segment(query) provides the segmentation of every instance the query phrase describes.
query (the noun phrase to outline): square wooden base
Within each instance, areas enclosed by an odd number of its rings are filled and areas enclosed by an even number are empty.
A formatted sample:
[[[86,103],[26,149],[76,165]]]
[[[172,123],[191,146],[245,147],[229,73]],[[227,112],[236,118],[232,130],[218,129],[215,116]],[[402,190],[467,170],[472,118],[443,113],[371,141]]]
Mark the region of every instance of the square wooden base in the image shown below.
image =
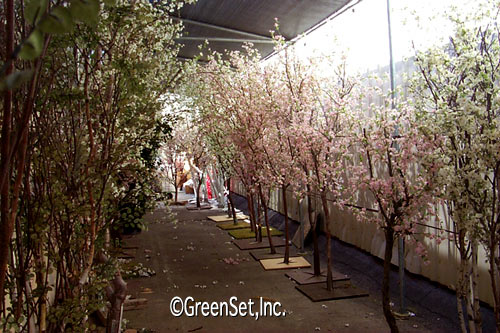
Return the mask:
[[[260,249],[269,248],[269,244],[267,236],[266,238],[263,238],[262,242],[256,242],[255,239],[238,239],[231,241],[241,250],[247,250]],[[285,246],[285,241],[283,238],[279,237],[272,237],[272,240],[274,247],[280,247]]]
[[[326,271],[322,271],[320,276],[315,276],[313,270],[305,269],[306,270],[301,269],[292,271],[285,273],[285,275],[293,280],[298,284],[301,285],[319,283],[326,283]],[[348,276],[337,272],[332,270],[332,275],[333,281],[343,281],[350,280]]]
[[[231,230],[248,228],[249,227],[249,223],[242,221],[240,221],[236,224],[232,223],[234,222],[229,222],[217,223],[216,226],[221,229],[224,230]]]
[[[224,222],[233,221],[233,218],[226,215],[217,215],[215,216],[208,216],[207,218],[210,220],[214,222]],[[239,220],[243,220],[249,217],[247,216],[242,214],[238,214],[236,215],[238,219]]]
[[[360,297],[365,297],[369,295],[368,293],[362,290],[355,287],[348,281],[337,281],[333,283],[333,289],[329,292],[326,288],[326,283],[321,283],[311,284],[296,286],[297,291],[298,290],[309,298],[314,302],[344,299]]]
[[[284,258],[282,256],[281,258],[265,259],[260,260],[262,267],[266,270],[278,270],[285,269],[304,268],[312,266],[304,257],[289,257],[289,263],[287,264],[283,263]]]
[[[285,250],[285,246],[276,248],[276,253],[274,254],[270,254],[270,250],[269,248],[265,249],[259,249],[251,251],[250,250],[250,255],[256,260],[268,259],[277,258],[283,258],[284,256]],[[290,246],[289,250],[290,256],[297,256],[297,250],[294,246]]]
[[[252,232],[249,227],[246,229],[238,229],[229,231],[229,235],[236,239],[255,239],[255,232]],[[283,234],[282,232],[276,229],[272,228],[270,228],[271,237],[272,236],[282,236]],[[262,229],[262,238],[267,237],[267,229],[263,228]]]

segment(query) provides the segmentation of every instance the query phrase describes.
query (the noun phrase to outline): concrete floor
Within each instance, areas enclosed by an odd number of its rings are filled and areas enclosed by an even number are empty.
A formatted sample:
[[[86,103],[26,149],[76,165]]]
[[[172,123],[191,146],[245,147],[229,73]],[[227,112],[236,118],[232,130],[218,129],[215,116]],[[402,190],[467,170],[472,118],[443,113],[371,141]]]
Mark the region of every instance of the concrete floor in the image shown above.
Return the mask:
[[[219,209],[189,211],[183,206],[175,206],[171,209],[177,216],[177,223],[164,221],[165,209],[158,209],[145,218],[150,222],[148,230],[127,240],[127,246],[136,246],[138,250],[133,250],[137,261],[155,270],[157,274],[153,277],[128,280],[129,293],[132,297],[149,299],[147,305],[141,309],[125,311],[124,316],[129,322],[128,327],[137,329],[146,328],[156,332],[310,332],[318,331],[375,332],[388,332],[381,308],[380,285],[382,268],[381,261],[351,246],[335,241],[333,248],[335,270],[351,276],[353,284],[368,291],[369,297],[314,303],[295,289],[295,283],[284,276],[284,271],[264,271],[258,262],[253,260],[247,251],[241,251],[231,243],[231,237],[205,218],[210,215],[222,215]],[[458,332],[454,295],[445,289],[419,277],[407,276],[407,305],[417,315],[407,320],[397,320],[400,330],[406,332]],[[175,318],[170,312],[170,302],[174,296],[186,297],[191,296],[197,301],[217,302],[230,300],[235,295],[239,302],[251,300],[257,303],[260,297],[270,301],[279,301],[282,305],[280,311],[286,310],[286,317],[262,317],[257,320],[252,317],[188,317],[184,315]],[[485,333],[493,326],[491,310],[485,309],[483,318],[485,322]],[[274,213],[270,222],[279,228],[282,224],[282,215]],[[245,212],[245,199],[236,196],[236,205]],[[397,279],[394,271],[393,282],[394,299],[397,299]],[[224,262],[223,258],[230,258],[240,263],[235,265]],[[292,232],[298,225],[291,223]],[[320,240],[320,247],[324,241],[323,236]],[[310,253],[306,258],[312,262]]]

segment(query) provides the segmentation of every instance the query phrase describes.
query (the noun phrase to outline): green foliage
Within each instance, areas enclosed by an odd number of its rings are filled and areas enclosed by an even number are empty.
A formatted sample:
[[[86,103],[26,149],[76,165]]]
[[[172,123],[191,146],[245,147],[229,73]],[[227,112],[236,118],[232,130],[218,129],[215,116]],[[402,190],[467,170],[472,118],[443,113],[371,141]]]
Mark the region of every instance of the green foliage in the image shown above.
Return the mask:
[[[51,3],[49,0],[27,0],[24,10],[24,14],[27,21],[33,28],[25,40],[21,41],[19,47],[19,52],[15,53],[11,56],[14,59],[18,57],[23,60],[36,60],[42,53],[45,36],[44,34],[63,34],[72,32],[76,24],[80,22],[93,26],[97,24],[101,7],[99,0],[74,0],[69,3],[69,7],[62,3],[52,5],[51,10],[47,12],[47,9]],[[18,78],[25,78],[25,75],[15,73],[0,80],[0,90],[11,89],[17,89],[21,84],[12,84]],[[112,0],[104,1],[107,6],[113,6],[116,2]]]
[[[138,170],[137,176],[132,179],[126,179],[119,182],[126,187],[122,197],[117,204],[118,218],[114,220],[113,229],[121,233],[129,234],[138,232],[147,228],[147,226],[143,220],[144,215],[155,207],[158,201],[165,200],[165,194],[161,193],[157,180],[151,172],[155,166],[146,166],[146,169]]]
[[[0,91],[7,89],[15,89],[19,87],[31,79],[33,75],[33,71],[31,70],[27,70],[23,71],[15,72],[14,73],[6,77],[4,81],[0,81]]]
[[[32,25],[35,25],[43,15],[48,5],[49,0],[27,0],[26,3],[24,11],[25,17],[28,23]]]
[[[38,30],[34,30],[30,35],[24,42],[19,53],[19,58],[26,60],[32,60],[38,57],[42,51],[43,45],[43,34]]]
[[[14,62],[17,72],[1,80],[0,89],[12,89],[16,105],[22,105],[27,92],[27,83],[32,77],[33,60],[40,64],[40,70],[35,73],[38,84],[29,134],[26,188],[22,189],[19,211],[20,244],[12,247],[16,264],[22,255],[27,270],[19,271],[13,266],[9,268],[12,272],[4,289],[10,300],[15,298],[21,277],[31,279],[36,286],[29,299],[23,299],[23,316],[16,318],[14,308],[0,315],[0,330],[17,324],[20,332],[26,329],[26,316],[42,317],[39,304],[48,304],[48,331],[83,331],[88,328],[88,316],[107,301],[103,290],[117,268],[112,262],[104,266],[95,262],[97,255],[106,249],[106,231],[143,228],[142,216],[161,199],[155,180],[155,168],[159,148],[172,129],[171,120],[160,115],[165,103],[162,97],[182,74],[182,65],[175,60],[178,49],[173,40],[181,26],[171,22],[163,9],[157,9],[147,2],[81,0],[61,1],[26,0],[25,14],[30,33],[25,40],[20,40],[22,33],[15,34],[21,49]],[[39,58],[46,42],[49,46],[44,57]],[[49,293],[54,302],[49,305]]]
[[[148,181],[144,181],[144,179],[135,180],[128,185],[128,190],[126,193],[124,198],[120,201],[118,206],[119,216],[113,227],[123,233],[133,233],[145,229],[146,227],[142,220],[143,216],[147,213],[147,211],[153,208],[157,198]]]
[[[42,19],[38,25],[40,30],[43,32],[51,34],[64,33],[71,32],[74,27],[74,23],[72,15],[69,9],[62,7],[56,7],[47,15]]]
[[[152,168],[157,166],[157,161],[158,159],[159,149],[164,141],[171,135],[172,129],[170,122],[166,119],[162,119],[157,121],[153,131],[150,140],[146,144],[141,151],[140,155],[144,162],[147,168]]]
[[[78,21],[92,25],[96,25],[99,15],[100,5],[99,0],[72,0],[69,10],[76,21]]]
[[[60,300],[56,300],[55,304],[51,306],[47,318],[49,322],[54,325],[65,327],[65,331],[78,332],[87,332],[90,327],[87,316],[106,306],[105,289],[108,284],[113,278],[116,268],[116,264],[110,261],[106,263],[98,265],[95,269],[95,274],[92,278],[92,283],[85,285],[81,292],[81,297],[66,298]]]

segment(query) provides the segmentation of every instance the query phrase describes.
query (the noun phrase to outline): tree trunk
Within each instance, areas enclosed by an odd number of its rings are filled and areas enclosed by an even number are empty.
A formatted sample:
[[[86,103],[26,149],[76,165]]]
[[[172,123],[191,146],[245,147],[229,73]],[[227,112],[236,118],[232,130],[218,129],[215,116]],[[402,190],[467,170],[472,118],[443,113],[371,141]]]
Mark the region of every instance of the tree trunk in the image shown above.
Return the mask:
[[[203,202],[205,203],[209,203],[208,192],[207,181],[204,176],[203,178],[202,185],[201,187],[204,195],[204,199]]]
[[[210,174],[210,181],[212,185],[213,190],[215,193],[217,200],[218,204],[218,208],[223,208],[225,207],[224,196],[224,185],[223,180],[221,183],[221,177],[212,167],[211,171],[212,170]]]
[[[490,248],[494,251],[489,251],[492,257],[490,263],[494,264],[491,270],[492,278],[492,282],[494,281],[495,288],[493,288],[494,292],[494,310],[496,322],[496,329],[497,333],[500,333],[500,228],[497,227],[500,223],[500,167],[497,167],[496,172],[496,183],[497,203],[497,207],[496,212],[492,212],[492,214],[496,214],[495,223],[494,221],[497,231],[495,235],[492,231]]]
[[[457,286],[456,290],[457,306],[457,314],[458,314],[461,331],[463,333],[467,333],[468,331],[463,309],[464,309],[464,299],[465,301],[465,308],[468,309],[467,302],[468,285],[467,280],[468,265],[467,252],[467,247],[465,243],[465,230],[459,230],[458,237],[458,248],[460,255],[460,264],[458,274]]]
[[[227,201],[227,215],[228,217],[232,217],[231,202],[229,201],[231,201],[229,196],[229,192],[228,194]]]
[[[229,189],[230,181],[231,180],[227,179],[223,181],[224,185],[224,192],[225,194],[227,188],[227,197],[226,201],[227,207],[227,213],[228,217],[232,217],[231,208],[230,187]]]
[[[474,323],[474,317],[472,295],[472,291],[470,288],[471,277],[469,272],[467,281],[465,282],[468,284],[468,288],[466,296],[466,306],[468,321],[469,333],[480,333],[476,331]]]
[[[98,230],[96,212],[96,207],[94,199],[92,178],[90,176],[90,169],[93,164],[96,151],[92,118],[90,113],[89,83],[90,83],[89,62],[88,64],[89,59],[85,56],[84,63],[84,95],[85,97],[84,106],[87,128],[89,139],[89,146],[90,152],[84,168],[84,172],[86,177],[86,189],[88,193],[88,197],[90,213],[88,219],[90,227],[88,239],[89,246],[87,247],[88,256],[85,263],[85,267],[80,277],[79,282],[81,286],[88,282],[90,272],[93,264],[95,253],[95,244]]]
[[[478,285],[477,283],[479,279],[478,264],[478,243],[476,239],[473,244],[472,251],[472,271],[471,278],[472,276],[471,285],[472,283],[471,289],[473,293],[473,303],[474,321],[476,332],[482,332],[482,320],[480,310],[480,303]]]
[[[178,202],[178,186],[175,186],[175,193],[174,200],[174,204],[177,204]]]
[[[259,201],[259,197],[257,194],[256,198],[256,202],[255,206],[256,210],[256,240],[257,242],[261,242],[262,240],[262,238],[260,234],[262,229],[261,228],[261,216],[260,209],[261,205]]]
[[[255,220],[253,202],[253,196],[250,191],[247,191],[247,198],[248,208],[250,220],[250,226],[252,231],[256,233],[257,231],[255,227]]]
[[[230,206],[231,212],[233,219],[233,223],[236,225],[238,222],[235,210],[234,204],[232,199],[231,192],[230,183],[231,183],[230,179],[227,180],[228,196],[229,206]],[[228,213],[229,211],[229,207],[228,208]]]
[[[496,332],[500,333],[500,306],[499,273],[498,265],[500,262],[500,258],[498,258],[498,246],[495,241],[495,236],[491,232],[490,238],[490,242],[489,261],[489,271],[492,288],[494,300],[494,310],[496,326]]]
[[[22,313],[22,308],[24,303],[22,299],[24,294],[23,292],[25,288],[27,280],[26,277],[26,272],[24,260],[25,259],[24,248],[22,241],[22,236],[21,225],[19,219],[15,219],[15,234],[16,232],[15,242],[17,250],[17,262],[18,260],[17,268],[16,289],[17,287],[18,300],[16,306],[15,315],[15,319],[18,320]],[[30,319],[31,315],[29,307],[27,313],[24,314]],[[28,321],[28,327],[29,325],[29,319]]]
[[[320,260],[319,245],[317,232],[316,228],[317,222],[315,222],[314,225],[314,229],[312,229],[313,245],[313,254],[314,274],[316,276],[320,276],[321,274],[321,267]],[[316,216],[316,219],[320,217],[318,216],[320,215]]]
[[[467,332],[471,333],[482,332],[480,327],[479,300],[477,294],[477,287],[476,283],[477,279],[477,268],[473,267],[477,264],[477,241],[470,240],[471,258],[470,260],[468,250],[469,247],[466,241],[466,229],[460,229],[458,236],[458,247],[460,255],[460,265],[457,286],[457,306],[459,319],[462,332]],[[464,306],[466,312],[464,314]]]
[[[316,230],[318,214],[315,218],[313,215],[312,202],[310,191],[310,187],[311,186],[307,185],[307,189],[308,193],[307,197],[308,209],[308,216],[312,234],[313,240],[313,255],[314,275],[319,277],[321,273],[320,260],[317,232]]]
[[[287,197],[286,192],[287,186],[283,184],[282,188],[283,206],[284,211],[285,227],[285,243],[286,241],[285,248],[284,263],[289,265],[289,255],[290,257],[289,248],[289,241],[288,222],[289,224],[288,218]]]
[[[457,304],[457,313],[459,318],[460,328],[462,333],[467,333],[467,329],[466,327],[465,320],[463,312],[463,307],[462,296],[457,292],[456,296]]]
[[[323,190],[321,193],[321,197],[325,219],[324,223],[325,225],[325,229],[327,237],[327,290],[330,291],[333,289],[332,262],[331,253],[331,234],[329,226],[330,219],[329,212],[328,204],[325,191]]]
[[[1,179],[0,198],[0,312],[4,307],[4,286],[8,263],[9,251],[9,247],[13,231],[13,225],[10,221],[9,216],[10,171],[10,145],[12,110],[12,101],[13,95],[12,90],[8,89],[4,91],[1,145],[0,175]],[[14,0],[7,0],[4,2],[5,20],[5,51],[6,59],[3,60],[7,62],[14,49]],[[14,62],[10,62],[5,71],[5,77],[9,76],[14,70]]]
[[[493,270],[493,279],[495,279],[496,291],[494,295],[495,302],[494,306],[494,310],[496,322],[496,333],[500,333],[500,292],[499,288],[500,280],[500,244],[498,247],[494,246],[497,250],[493,252],[494,261],[493,259],[494,266]],[[500,177],[499,180],[500,185]],[[500,219],[500,213],[499,216]]]
[[[4,296],[4,284],[8,268],[9,254],[15,256],[10,247],[15,224],[17,219],[18,207],[21,189],[26,163],[28,140],[29,124],[33,109],[38,77],[41,64],[41,60],[47,49],[49,38],[44,43],[42,54],[35,62],[33,75],[29,85],[27,97],[24,101],[23,108],[23,112],[20,118],[15,137],[10,137],[12,130],[11,126],[12,118],[11,114],[13,101],[13,95],[11,90],[4,91],[4,103],[1,144],[0,191],[0,296],[0,311],[5,309]],[[6,47],[7,51],[13,49],[13,26],[14,22],[13,1],[6,1]],[[6,76],[13,72],[14,66],[13,60],[6,68]],[[20,288],[18,288],[19,300],[22,304],[22,291],[25,287],[24,285]],[[14,171],[15,168],[15,177],[12,189],[10,184],[12,175]],[[7,57],[11,56],[12,52],[6,52]],[[17,158],[13,160],[14,153],[17,153]],[[30,324],[31,318],[27,318]],[[23,266],[22,259],[20,265]]]
[[[269,226],[267,210],[268,210],[266,201],[265,199],[260,184],[259,186],[259,190],[261,201],[264,211],[264,217],[267,233],[267,235],[270,247],[270,254],[275,254],[276,252],[275,248],[273,244],[270,230]]]
[[[108,313],[107,322],[107,326],[106,333],[119,333],[121,328],[122,306],[125,300],[127,292],[127,286],[126,282],[122,278],[120,272],[118,271],[115,276],[114,280],[112,282],[113,287],[108,287],[108,296],[111,306]]]
[[[202,181],[200,178],[199,180],[196,185],[196,207],[199,208],[201,207],[200,196],[200,190]],[[197,177],[199,178],[201,177]]]
[[[399,332],[396,322],[395,318],[391,310],[390,301],[390,276],[391,268],[392,254],[394,242],[394,230],[390,227],[386,227],[385,232],[385,239],[386,241],[384,259],[383,279],[382,288],[382,298],[383,312],[386,320],[392,333]]]

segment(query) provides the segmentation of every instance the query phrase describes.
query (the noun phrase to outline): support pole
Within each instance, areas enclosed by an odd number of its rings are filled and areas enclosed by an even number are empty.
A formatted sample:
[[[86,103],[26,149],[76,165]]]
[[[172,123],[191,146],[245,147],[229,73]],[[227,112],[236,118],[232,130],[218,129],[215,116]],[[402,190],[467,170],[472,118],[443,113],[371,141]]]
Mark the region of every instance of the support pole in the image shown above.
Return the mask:
[[[390,67],[390,72],[391,94],[391,107],[394,108],[395,106],[395,75],[394,77],[395,71],[395,66],[393,56],[392,39],[391,18],[390,11],[391,13],[390,6],[390,0],[387,0],[387,8],[388,30],[389,45]]]
[[[398,242],[398,256],[399,278],[399,292],[400,296],[399,307],[399,311],[402,315],[406,313],[405,302],[405,283],[404,285],[405,276],[404,245],[404,237],[399,235]],[[387,13],[388,27],[389,49],[390,63],[389,67],[390,71],[391,97],[391,106],[394,110],[395,106],[395,99],[396,95],[395,86],[395,67],[393,55],[392,39],[391,16],[391,11],[390,0],[387,0]],[[394,136],[398,136],[398,129],[396,128]],[[396,146],[396,150],[400,148]]]

